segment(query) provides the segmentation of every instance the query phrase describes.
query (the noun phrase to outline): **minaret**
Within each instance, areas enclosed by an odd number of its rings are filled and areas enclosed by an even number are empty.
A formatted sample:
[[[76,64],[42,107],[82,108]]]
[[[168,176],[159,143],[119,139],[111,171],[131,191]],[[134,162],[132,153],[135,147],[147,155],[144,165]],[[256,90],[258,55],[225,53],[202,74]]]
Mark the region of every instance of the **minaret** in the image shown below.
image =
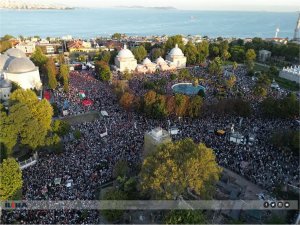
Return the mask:
[[[294,40],[296,41],[300,41],[299,33],[300,29],[300,12],[299,15],[296,26],[294,33]]]

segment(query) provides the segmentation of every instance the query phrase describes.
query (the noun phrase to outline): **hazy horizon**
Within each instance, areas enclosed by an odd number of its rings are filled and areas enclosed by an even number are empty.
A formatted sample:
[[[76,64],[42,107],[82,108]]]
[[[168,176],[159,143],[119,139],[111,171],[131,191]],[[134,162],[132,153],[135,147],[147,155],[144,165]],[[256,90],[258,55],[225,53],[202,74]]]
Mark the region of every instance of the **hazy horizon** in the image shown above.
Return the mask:
[[[110,8],[120,6],[126,6],[128,7],[133,6],[156,7],[174,7],[180,10],[196,10],[219,11],[262,11],[285,12],[293,12],[300,11],[300,0],[286,0],[284,3],[280,0],[273,0],[272,2],[268,0],[253,0],[249,1],[239,0],[215,0],[212,2],[208,2],[205,0],[169,0],[163,2],[159,0],[125,0],[111,0],[107,1],[87,0],[84,1],[80,0],[25,0],[11,0],[17,2],[19,1],[27,3],[48,4],[56,4],[69,6],[74,7],[97,8]]]

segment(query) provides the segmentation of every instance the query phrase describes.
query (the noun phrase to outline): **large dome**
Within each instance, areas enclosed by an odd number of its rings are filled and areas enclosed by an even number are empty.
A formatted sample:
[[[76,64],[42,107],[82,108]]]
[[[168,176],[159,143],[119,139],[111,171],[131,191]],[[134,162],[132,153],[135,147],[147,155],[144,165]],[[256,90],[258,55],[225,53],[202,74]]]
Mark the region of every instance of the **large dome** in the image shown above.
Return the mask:
[[[20,58],[26,58],[26,55],[22,50],[14,48],[12,48],[8,49],[5,53],[7,55],[11,57]]]
[[[117,56],[119,58],[134,58],[134,56],[132,52],[128,49],[127,48],[126,44],[125,46],[124,44],[124,49],[120,50]]]
[[[27,58],[14,58],[9,64],[7,70],[7,72],[12,73],[24,73],[32,71],[36,69],[36,68],[32,61],[31,61]]]
[[[7,66],[9,61],[10,61],[10,57],[5,54],[6,55],[0,55],[0,71],[3,70],[5,70]]]
[[[175,48],[172,49],[169,54],[171,56],[184,56],[183,52],[182,51],[178,46],[177,43],[175,47]]]

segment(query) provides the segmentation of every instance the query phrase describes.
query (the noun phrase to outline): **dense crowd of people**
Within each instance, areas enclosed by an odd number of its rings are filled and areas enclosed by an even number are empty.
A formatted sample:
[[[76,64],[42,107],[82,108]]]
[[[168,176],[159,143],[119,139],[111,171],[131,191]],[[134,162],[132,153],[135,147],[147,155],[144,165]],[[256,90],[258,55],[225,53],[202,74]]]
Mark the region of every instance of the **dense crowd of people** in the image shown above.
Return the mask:
[[[242,123],[238,118],[230,116],[218,116],[214,115],[194,119],[188,118],[172,118],[164,120],[156,120],[147,118],[134,112],[128,112],[121,108],[111,86],[94,78],[93,72],[75,71],[70,73],[70,93],[65,93],[61,90],[54,91],[54,101],[60,109],[64,108],[65,101],[68,100],[68,110],[70,115],[82,114],[91,110],[99,111],[104,110],[109,114],[92,122],[85,122],[72,126],[73,130],[78,130],[82,133],[80,138],[76,139],[70,135],[70,141],[64,142],[64,152],[60,154],[48,153],[41,154],[37,164],[23,170],[23,200],[95,200],[100,186],[112,180],[113,166],[120,160],[126,160],[131,167],[140,164],[145,132],[159,126],[167,130],[170,126],[179,128],[180,134],[172,136],[175,141],[187,137],[191,138],[197,142],[202,142],[214,150],[219,164],[245,177],[266,190],[273,191],[277,186],[289,184],[299,187],[299,160],[289,152],[281,152],[270,143],[270,134],[277,129],[288,129],[295,125],[289,120],[264,119],[256,117],[243,118]],[[102,219],[95,209],[85,213],[76,210],[34,211],[14,210],[16,211],[3,211],[2,220],[5,223],[101,223]],[[255,135],[254,145],[239,145],[228,141],[228,135],[220,136],[210,132],[211,130],[222,129],[229,132],[233,123],[237,130],[244,135]],[[246,68],[240,67],[235,72],[237,80],[236,86],[244,93],[244,97],[250,100],[255,100],[251,93],[254,83],[251,77],[245,76]],[[139,76],[133,78],[130,82],[130,88],[134,90],[136,94],[143,94],[146,90],[141,86],[146,77]],[[207,91],[205,101],[214,101],[213,93],[215,88],[214,81],[202,83]],[[212,78],[202,69],[189,69],[193,75],[201,78],[205,81]],[[84,91],[86,98],[93,100],[93,106],[82,106],[79,91]],[[171,85],[176,82],[169,79],[170,73],[163,74],[168,80],[165,91],[169,94]],[[160,78],[148,76],[152,80]],[[107,135],[102,137],[107,130]]]

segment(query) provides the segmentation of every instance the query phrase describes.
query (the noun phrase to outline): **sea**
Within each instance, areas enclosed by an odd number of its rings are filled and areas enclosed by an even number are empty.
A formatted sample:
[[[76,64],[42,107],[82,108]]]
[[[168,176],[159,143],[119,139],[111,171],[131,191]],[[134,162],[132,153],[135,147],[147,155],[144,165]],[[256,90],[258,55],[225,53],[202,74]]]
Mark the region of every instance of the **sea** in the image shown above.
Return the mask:
[[[166,35],[182,34],[185,35],[197,35],[213,37],[230,37],[245,38],[258,37],[267,38],[274,37],[277,27],[280,30],[277,37],[288,38],[292,39],[298,16],[297,12],[264,12],[210,11],[176,10],[150,9],[113,8],[105,9],[88,9],[76,8],[72,10],[16,10],[0,9],[0,36],[7,34],[15,36],[21,35],[26,36],[32,36],[37,35],[41,37],[60,37],[66,35],[71,35],[76,38],[92,38],[100,36],[109,36],[117,32],[133,36]]]

